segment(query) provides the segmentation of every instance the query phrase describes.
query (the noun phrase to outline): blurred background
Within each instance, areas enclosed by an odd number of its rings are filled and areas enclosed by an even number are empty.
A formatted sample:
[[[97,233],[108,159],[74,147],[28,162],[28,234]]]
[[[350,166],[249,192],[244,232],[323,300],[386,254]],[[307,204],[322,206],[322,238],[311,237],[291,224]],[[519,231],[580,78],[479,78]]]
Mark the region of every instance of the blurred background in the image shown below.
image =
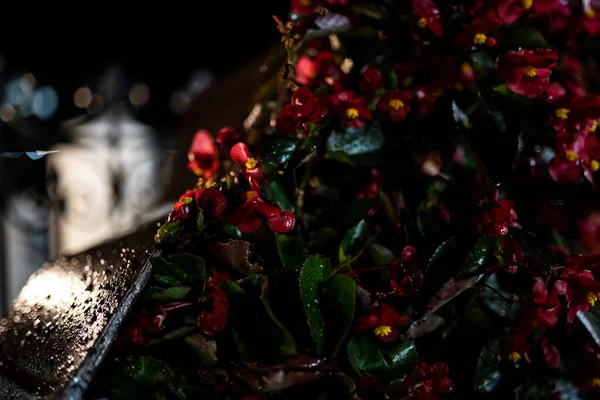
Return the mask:
[[[121,236],[148,222],[162,218],[170,209],[178,189],[187,187],[190,177],[182,183],[177,167],[185,164],[188,141],[195,130],[228,124],[228,113],[245,113],[251,85],[256,76],[243,70],[256,64],[256,60],[278,45],[280,36],[272,15],[285,19],[289,4],[287,0],[269,0],[257,2],[202,2],[192,5],[162,5],[165,9],[152,10],[101,3],[91,5],[86,9],[40,10],[37,6],[22,10],[3,9],[0,38],[0,315],[4,315],[28,277],[46,261],[60,254],[76,254],[105,241]],[[226,86],[228,98],[210,102],[222,85]],[[228,104],[231,108],[211,109],[209,104]],[[209,126],[199,126],[199,121],[210,121]],[[195,101],[203,95],[209,99]]]

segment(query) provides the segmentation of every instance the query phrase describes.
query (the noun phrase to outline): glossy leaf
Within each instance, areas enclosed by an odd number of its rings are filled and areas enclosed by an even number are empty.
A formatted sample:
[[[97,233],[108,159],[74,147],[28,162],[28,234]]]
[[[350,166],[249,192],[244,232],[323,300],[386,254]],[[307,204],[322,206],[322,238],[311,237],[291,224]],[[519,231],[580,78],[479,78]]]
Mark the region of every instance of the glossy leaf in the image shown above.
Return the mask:
[[[545,263],[552,265],[558,263],[558,261],[555,255],[549,247],[534,236],[520,229],[514,228],[509,228],[509,231],[506,237],[515,240],[519,246],[519,247],[525,256],[537,258]]]
[[[442,286],[442,287],[430,301],[427,307],[427,315],[434,313],[446,304],[457,297],[468,289],[474,286],[483,275],[479,275],[464,279],[456,280],[452,279]]]
[[[326,158],[330,158],[352,165],[370,165],[375,164],[379,161],[377,156],[378,152],[383,146],[384,138],[378,125],[374,123],[369,123],[363,129],[352,128],[348,128],[343,131],[332,131],[327,141],[327,151]]]
[[[474,383],[473,389],[476,393],[483,394],[493,393],[501,381],[503,376],[499,366],[499,362],[498,357],[500,353],[498,339],[494,339],[482,348],[475,372]]]
[[[174,221],[167,222],[161,226],[155,236],[156,243],[161,244],[171,241],[176,239],[179,233],[182,231],[183,227],[180,220]]]
[[[299,277],[300,295],[309,328],[317,349],[318,356],[323,356],[324,352],[325,338],[325,322],[321,312],[319,294],[319,285],[329,276],[331,265],[329,260],[319,255],[315,255],[308,258],[301,271]]]
[[[412,341],[398,341],[389,343],[385,343],[364,335],[359,335],[352,338],[348,344],[347,350],[348,354],[348,358],[354,370],[362,376],[370,376],[382,379],[392,379],[399,376],[413,372],[417,361],[417,351],[416,347]]]
[[[548,44],[540,31],[531,27],[523,27],[514,25],[502,30],[502,35],[501,40],[504,46],[508,46],[516,48],[523,48],[532,50],[548,48]]]
[[[522,293],[525,288],[521,287],[523,283],[522,280],[512,275],[494,273],[487,279],[486,284],[481,287],[479,298],[485,304],[487,308],[501,318],[516,324],[521,308],[521,302],[513,302],[513,297],[519,293]]]
[[[468,276],[482,273],[487,269],[498,264],[498,261],[496,255],[501,248],[501,241],[499,238],[492,236],[484,236],[478,240],[474,248],[460,268],[460,276]]]
[[[176,254],[169,256],[169,261],[174,269],[178,271],[184,271],[184,273],[181,277],[181,282],[193,284],[198,281],[206,278],[205,263],[204,259],[202,257],[190,254]]]
[[[243,236],[239,229],[235,226],[226,223],[222,221],[219,221],[216,225],[215,223],[215,231],[226,238],[235,239],[241,239]]]
[[[280,135],[267,139],[263,152],[263,170],[266,168],[271,169],[288,162],[292,157],[297,147],[297,143],[291,139]]]
[[[365,247],[369,238],[369,231],[368,226],[365,220],[361,220],[355,227],[350,229],[345,233],[339,249],[339,260],[340,264],[347,263],[359,255]]]
[[[333,210],[335,220],[345,228],[349,229],[357,225],[360,221],[364,219],[373,206],[374,202],[372,198],[365,197],[356,200],[352,203],[335,210]]]
[[[375,264],[381,266],[390,265],[394,260],[394,255],[392,251],[388,248],[378,243],[373,243],[368,246],[368,251]]]
[[[191,291],[191,287],[181,286],[174,286],[165,289],[149,292],[149,299],[155,301],[167,302],[171,301],[182,300],[186,298]]]
[[[267,201],[272,204],[276,205],[283,210],[290,210],[294,213],[294,207],[289,198],[285,189],[278,178],[274,177],[267,181],[263,182],[261,186],[264,195]]]
[[[278,252],[283,265],[285,268],[295,270],[300,270],[304,264],[308,256],[308,250],[304,241],[300,236],[293,236],[280,234],[276,234],[276,239]]]
[[[325,345],[328,356],[333,357],[338,353],[339,348],[344,341],[349,331],[353,321],[355,308],[356,294],[356,283],[349,275],[339,274],[333,277],[324,284],[321,295],[323,312],[325,323]]]

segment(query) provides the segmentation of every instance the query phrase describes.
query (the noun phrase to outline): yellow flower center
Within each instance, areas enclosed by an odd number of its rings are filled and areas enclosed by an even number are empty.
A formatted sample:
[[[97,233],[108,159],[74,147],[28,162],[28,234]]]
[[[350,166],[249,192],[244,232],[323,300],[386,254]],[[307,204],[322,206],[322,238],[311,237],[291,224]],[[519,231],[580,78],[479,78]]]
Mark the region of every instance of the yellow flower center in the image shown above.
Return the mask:
[[[458,82],[455,84],[455,88],[459,91],[462,91],[464,89],[464,85],[460,82]]]
[[[533,1],[534,0],[523,0],[522,3],[523,7],[526,9],[530,9],[532,7]]]
[[[406,77],[403,82],[403,85],[406,87],[410,87],[412,85],[413,79],[412,77]]]
[[[516,364],[521,358],[521,356],[520,354],[516,352],[509,353],[508,360]]]
[[[247,198],[249,199],[255,196],[256,194],[256,192],[254,191],[248,191],[245,193]]]
[[[598,171],[599,168],[600,170],[600,162],[599,162],[596,160],[592,160],[590,163],[590,169],[594,172]]]
[[[433,96],[434,98],[438,98],[442,96],[444,92],[442,91],[444,90],[439,89],[433,92]]]
[[[555,307],[552,307],[552,308],[545,310],[548,312],[553,312],[555,309]]]
[[[389,106],[392,108],[397,111],[398,110],[403,107],[404,107],[404,103],[401,100],[397,99],[392,99],[391,101],[390,99]]]
[[[566,159],[570,161],[575,161],[578,159],[578,155],[577,152],[571,150],[567,150],[565,155]]]
[[[345,113],[345,116],[350,119],[354,119],[358,117],[359,115],[359,113],[357,109],[355,108],[348,108]]]
[[[392,332],[392,328],[390,326],[382,325],[383,326],[379,326],[374,329],[375,334],[379,337],[384,337],[388,335]]]
[[[595,18],[596,14],[594,10],[591,8],[587,8],[589,9],[585,10],[585,15],[589,18]]]
[[[533,77],[537,75],[537,70],[535,67],[531,66],[527,66],[524,70],[524,74],[529,77]]]
[[[257,160],[253,158],[249,158],[245,164],[246,168],[251,169],[257,168],[258,162]]]
[[[481,33],[477,33],[474,37],[474,44],[479,45],[481,45],[485,43],[487,39],[487,37],[485,34]]]
[[[424,28],[427,27],[427,19],[425,18],[420,18],[418,21],[418,25],[420,28]]]
[[[300,5],[304,7],[309,7],[311,4],[311,0],[300,0]]]
[[[596,377],[592,379],[592,385],[595,387],[600,387],[600,378]]]
[[[595,120],[593,121],[592,121],[591,125],[588,131],[591,132],[595,132],[598,126],[598,122],[599,121]]]
[[[564,120],[568,119],[568,115],[570,111],[569,109],[564,108],[560,108],[555,111],[555,113],[556,117],[561,119]]]
[[[590,293],[587,294],[587,299],[588,303],[592,306],[594,306],[596,301],[598,300],[598,298],[595,294],[590,292]]]

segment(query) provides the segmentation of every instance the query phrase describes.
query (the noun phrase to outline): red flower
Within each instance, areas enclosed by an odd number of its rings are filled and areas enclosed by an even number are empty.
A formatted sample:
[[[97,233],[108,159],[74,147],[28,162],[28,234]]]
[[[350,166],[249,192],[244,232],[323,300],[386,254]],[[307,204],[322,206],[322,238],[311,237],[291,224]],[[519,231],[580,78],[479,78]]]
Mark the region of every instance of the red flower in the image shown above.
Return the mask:
[[[210,278],[209,279],[207,283],[207,287],[211,288],[219,286],[222,282],[231,280],[230,274],[226,271],[219,271],[215,270],[212,277]]]
[[[114,345],[119,346],[126,344],[136,346],[143,346],[150,340],[164,329],[164,321],[166,317],[166,313],[162,312],[153,316],[145,312],[138,314],[133,314],[122,331],[116,339]]]
[[[394,69],[398,80],[398,86],[401,87],[408,88],[412,86],[414,80],[414,76],[417,68],[415,63],[412,61],[406,61],[401,63],[394,65]]]
[[[600,32],[600,10],[595,9],[591,3],[591,1],[584,1],[584,12],[583,25],[588,34],[593,37],[597,36]]]
[[[594,135],[589,135],[586,137],[581,133],[570,135],[563,131],[556,135],[556,146],[557,153],[551,161],[549,165],[549,173],[553,180],[560,184],[573,184],[577,182],[582,173],[589,182],[594,186],[593,174],[600,168],[600,144]]]
[[[365,120],[371,120],[372,117],[365,103],[365,99],[362,97],[356,97],[351,91],[345,91],[338,94],[337,98],[338,102],[338,111],[341,117],[342,124],[346,127],[362,128],[365,124]]]
[[[322,2],[318,0],[291,0],[291,8],[295,13],[302,14],[310,14],[314,13],[316,9]]]
[[[205,214],[216,220],[221,220],[225,212],[227,205],[226,197],[221,191],[215,188],[211,188],[207,189],[203,188],[196,192],[196,196],[195,197],[198,207],[203,210]]]
[[[359,89],[363,91],[373,92],[379,89],[383,86],[383,80],[381,72],[377,68],[373,67],[368,67],[363,73],[361,79],[359,83]]]
[[[291,99],[291,103],[283,107],[278,117],[276,125],[278,131],[287,134],[294,134],[301,124],[310,122],[312,123],[319,123],[327,113],[327,107],[316,98],[307,87],[301,87],[294,92]]]
[[[557,130],[566,129],[570,131],[574,131],[595,132],[598,124],[598,118],[600,118],[600,96],[594,95],[586,95],[582,96],[566,96],[555,102],[553,112],[548,122],[551,125]]]
[[[498,7],[498,13],[505,23],[512,24],[525,13],[530,10],[536,13],[548,12],[554,8],[557,2],[556,0],[502,0]]]
[[[221,332],[227,324],[229,309],[228,299],[226,295],[222,290],[212,286],[208,291],[206,308],[201,312],[197,319],[197,324],[204,333],[213,336]]]
[[[584,248],[587,252],[592,252],[596,254],[600,254],[600,212],[594,211],[586,215],[588,216],[581,220],[577,223],[581,236],[581,241]]]
[[[459,73],[459,81],[457,84],[457,89],[464,88],[468,88],[472,87],[475,82],[475,74],[473,68],[470,63],[464,61],[461,65]]]
[[[374,168],[372,168],[370,172],[371,174],[371,180],[363,190],[358,194],[357,198],[369,198],[374,199],[374,203],[373,207],[369,210],[368,215],[371,216],[375,216],[381,206],[381,200],[379,196],[379,192],[383,181],[383,177],[380,171]]]
[[[395,292],[396,295],[403,297],[415,294],[421,286],[423,281],[423,274],[419,268],[416,248],[412,246],[407,246],[402,250],[400,259],[395,259],[389,269],[391,278],[390,283],[390,289]]]
[[[525,337],[520,335],[514,335],[503,338],[500,343],[500,355],[504,358],[514,363],[515,364],[521,360],[523,355],[529,364],[531,362],[527,353],[530,348],[530,346]]]
[[[485,235],[504,236],[508,233],[508,227],[514,225],[517,218],[516,212],[513,208],[514,204],[511,200],[494,200],[484,214],[481,226],[481,233]]]
[[[367,311],[366,315],[358,317],[355,324],[354,329],[355,332],[364,332],[369,330],[373,330],[376,336],[386,343],[394,340],[398,337],[398,332],[397,327],[401,326],[409,322],[410,318],[406,316],[402,316],[395,311],[392,307],[382,302],[381,305],[372,308]]]
[[[190,214],[190,210],[189,203],[192,201],[183,200],[185,201],[178,201],[173,205],[173,210],[168,216],[169,221],[173,221],[184,220],[188,218]]]
[[[251,177],[258,182],[262,181],[264,177],[262,171],[260,167],[260,161],[258,158],[254,158],[250,152],[246,144],[242,142],[239,142],[232,147],[230,151],[230,156],[232,160],[236,163],[241,165],[245,167],[243,173],[247,176]]]
[[[549,292],[547,287],[543,280],[537,278],[533,288],[533,296],[526,304],[525,310],[519,326],[523,334],[530,334],[537,328],[544,332],[547,328],[554,328],[558,322],[558,318],[561,312],[562,308],[558,298],[558,293],[554,288]]]
[[[385,93],[381,98],[378,104],[378,107],[381,112],[389,113],[393,121],[396,122],[406,119],[411,109],[409,103],[411,96],[409,93],[396,89],[392,89]]]
[[[550,343],[548,338],[543,338],[541,345],[544,358],[548,366],[552,368],[558,368],[560,361],[560,355],[557,347],[551,344]]]
[[[302,85],[312,86],[324,82],[331,86],[335,86],[345,80],[346,75],[337,64],[333,53],[326,51],[322,51],[313,59],[307,56],[301,56],[298,60],[295,67],[295,81]]]
[[[455,43],[462,46],[469,48],[476,46],[486,45],[491,47],[496,45],[496,40],[488,34],[495,31],[504,24],[495,11],[491,10],[481,18],[476,18],[468,25],[463,23],[464,31],[455,37]]]
[[[558,59],[558,53],[554,51],[545,49],[529,50],[522,49],[517,51],[509,51],[501,56],[498,61],[497,66],[498,73],[502,78],[506,79],[507,88],[514,93],[530,98],[534,98],[544,93],[548,87],[551,73],[551,68],[555,67]]]
[[[453,392],[455,387],[453,381],[448,377],[449,371],[448,365],[444,363],[437,363],[430,365],[422,361],[418,366],[416,372],[406,377],[403,382],[403,386],[405,393],[410,399],[433,400],[439,399],[435,394],[448,394]]]
[[[290,210],[281,210],[279,207],[267,204],[259,197],[261,193],[260,188],[255,180],[250,177],[251,190],[244,194],[246,200],[231,213],[227,218],[227,223],[233,225],[237,226],[242,233],[253,233],[260,227],[262,220],[266,218],[268,226],[273,230],[280,233],[286,233],[293,229],[295,225],[295,216]]]
[[[188,153],[188,160],[189,158],[188,168],[192,170],[197,175],[209,179],[218,171],[220,165],[218,153],[213,137],[207,130],[199,130],[195,135]]]
[[[571,9],[568,3],[557,2],[554,8],[548,12],[540,13],[539,17],[545,20],[547,27],[550,32],[557,32],[562,30],[568,27],[569,19],[571,16]]]
[[[237,131],[230,127],[224,127],[218,132],[216,139],[217,144],[223,149],[230,150],[233,145],[237,143],[241,138],[241,133]]]
[[[412,6],[419,16],[418,24],[421,29],[427,27],[438,37],[442,37],[443,33],[441,23],[441,19],[438,7],[433,1],[429,0],[412,0]]]
[[[424,87],[420,87],[415,90],[416,96],[418,102],[419,108],[418,113],[420,118],[423,118],[431,114],[435,111],[435,104],[437,100],[443,93],[441,90],[434,90],[431,88]]]
[[[519,264],[523,261],[523,253],[515,240],[511,239],[504,239],[502,244],[502,248],[500,253],[500,257],[506,271],[512,274],[517,272]]]
[[[565,271],[555,283],[555,288],[560,295],[565,295],[568,309],[567,314],[567,322],[572,323],[578,311],[587,312],[590,306],[594,305],[600,295],[600,285],[589,270],[584,269],[588,265],[577,258],[570,257],[567,261],[567,265]]]

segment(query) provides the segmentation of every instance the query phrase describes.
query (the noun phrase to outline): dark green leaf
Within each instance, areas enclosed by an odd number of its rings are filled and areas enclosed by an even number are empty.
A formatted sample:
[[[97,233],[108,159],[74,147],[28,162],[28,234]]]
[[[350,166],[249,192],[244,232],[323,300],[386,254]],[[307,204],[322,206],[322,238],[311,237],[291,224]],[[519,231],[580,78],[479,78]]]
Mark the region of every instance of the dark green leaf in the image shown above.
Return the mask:
[[[435,251],[429,260],[428,264],[425,270],[425,274],[436,274],[440,269],[444,268],[444,264],[446,257],[453,253],[458,246],[458,237],[454,236],[443,242]]]
[[[215,226],[215,228],[217,232],[218,233],[226,238],[236,239],[240,239],[242,238],[242,234],[239,229],[235,226],[228,224],[224,222],[220,221]]]
[[[246,292],[238,283],[231,281],[225,281],[221,283],[220,288],[228,295],[242,295],[246,294]]]
[[[317,351],[320,357],[323,357],[325,340],[324,321],[321,312],[319,294],[319,286],[329,275],[331,268],[330,261],[319,255],[315,255],[308,258],[301,270],[299,280],[300,294],[304,310],[311,333],[316,345]]]
[[[182,300],[187,297],[191,289],[190,287],[180,286],[174,286],[161,290],[149,293],[149,299],[155,301],[167,302],[170,301]]]
[[[480,355],[475,373],[473,390],[479,394],[484,394],[493,393],[496,388],[502,379],[502,374],[499,368],[499,359],[498,361],[499,350],[498,339],[494,339],[485,346],[483,348]]]
[[[297,351],[295,342],[289,331],[286,329],[273,312],[268,302],[267,297],[268,287],[266,277],[265,277],[260,297],[263,306],[269,318],[270,325],[269,329],[271,333],[270,340],[277,344],[282,354],[286,356],[290,356],[295,355]]]
[[[283,210],[290,210],[294,213],[294,207],[289,198],[285,189],[278,178],[272,177],[267,181],[263,182],[261,186],[264,195],[268,202],[276,205]]]
[[[520,229],[510,227],[506,237],[515,240],[526,257],[527,256],[537,258],[543,262],[552,265],[558,263],[558,261],[555,255],[549,247],[534,236]]]
[[[292,236],[280,234],[276,234],[277,247],[280,258],[284,267],[293,270],[300,270],[304,264],[304,262],[308,256],[308,251],[304,240],[299,236]]]
[[[178,254],[169,256],[169,261],[175,270],[185,272],[181,275],[180,280],[183,283],[187,283],[192,284],[197,282],[206,278],[205,263],[204,259],[202,257],[190,254]]]
[[[289,163],[290,167],[296,168],[306,163],[316,155],[316,151],[321,140],[321,136],[314,134],[320,130],[322,126],[320,125],[311,127],[311,131],[313,134],[304,140],[298,147]]]
[[[227,266],[232,268],[245,275],[261,273],[263,268],[259,265],[250,261],[250,248],[251,244],[249,242],[241,240],[230,240],[225,243],[216,243],[210,246],[209,248],[215,257],[216,257]]]
[[[483,275],[479,275],[464,279],[456,280],[452,279],[445,284],[428,303],[426,315],[429,315],[434,313],[446,304],[457,297],[468,289],[474,286]]]
[[[354,316],[356,293],[356,283],[349,275],[340,274],[335,276],[323,284],[322,293],[322,303],[323,313],[325,317],[325,337],[326,341],[325,346],[327,349],[328,356],[335,357],[341,345],[345,339],[351,327]]]
[[[340,161],[352,165],[368,165],[377,164],[379,160],[379,150],[382,148],[384,141],[383,135],[378,125],[374,123],[369,123],[363,129],[349,128],[343,131],[332,131],[327,141],[327,152],[326,157]]]
[[[339,249],[339,260],[340,264],[347,263],[359,255],[365,247],[369,238],[369,230],[368,225],[364,219],[358,225],[348,230],[344,236]]]
[[[212,340],[208,340],[201,334],[196,334],[185,337],[185,342],[192,347],[197,354],[201,360],[203,364],[208,365],[213,365],[218,362],[217,353],[217,345],[216,341]]]
[[[439,316],[435,315],[428,315],[419,320],[413,322],[411,325],[400,337],[401,340],[415,339],[426,335],[436,330],[441,327],[445,323],[445,319]]]
[[[487,269],[498,264],[497,254],[501,248],[501,241],[499,238],[492,236],[484,236],[476,243],[475,247],[471,252],[463,264],[460,269],[460,276],[468,276],[482,273]]]
[[[278,136],[280,135],[272,137],[266,141],[263,153],[263,169],[266,173],[271,172],[279,166],[288,162],[291,158],[298,144],[295,141],[284,136]]]
[[[366,216],[373,206],[374,202],[374,199],[367,197],[358,199],[352,203],[335,210],[334,210],[334,217],[337,223],[341,224],[344,228],[348,229],[355,226]]]
[[[496,272],[487,278],[486,285],[481,287],[480,294],[480,299],[487,307],[491,311],[501,318],[516,323],[520,313],[522,303],[513,301],[513,296],[523,292],[523,288],[513,283],[521,283],[519,279],[516,279],[519,282],[512,282],[514,279],[512,275],[502,274],[502,280]]]
[[[384,343],[368,336],[360,335],[352,338],[348,344],[348,358],[354,370],[362,376],[372,376],[380,379],[389,380],[413,372],[417,361],[417,351],[413,341],[398,341],[390,343]]]
[[[544,37],[540,31],[531,27],[525,27],[514,25],[507,27],[501,31],[502,33],[500,40],[504,46],[515,48],[523,48],[533,50],[540,48],[545,49],[549,47]]]
[[[489,55],[488,51],[479,51],[481,52],[470,53],[469,57],[474,68],[478,72],[483,69],[490,68],[496,68],[496,63]]]
[[[160,244],[172,241],[176,239],[178,234],[181,232],[183,227],[180,220],[174,221],[167,222],[161,226],[155,236],[156,243]]]
[[[392,251],[388,248],[378,243],[373,243],[368,246],[368,251],[375,264],[376,265],[381,266],[390,265],[394,260],[394,255]]]
[[[328,227],[323,227],[325,228],[321,228],[312,235],[311,240],[308,245],[309,249],[315,251],[321,249],[324,245],[337,236],[339,232],[333,229]]]
[[[458,124],[462,125],[465,129],[469,129],[472,127],[469,118],[465,112],[461,109],[458,106],[455,101],[452,101],[452,109],[454,121]]]

